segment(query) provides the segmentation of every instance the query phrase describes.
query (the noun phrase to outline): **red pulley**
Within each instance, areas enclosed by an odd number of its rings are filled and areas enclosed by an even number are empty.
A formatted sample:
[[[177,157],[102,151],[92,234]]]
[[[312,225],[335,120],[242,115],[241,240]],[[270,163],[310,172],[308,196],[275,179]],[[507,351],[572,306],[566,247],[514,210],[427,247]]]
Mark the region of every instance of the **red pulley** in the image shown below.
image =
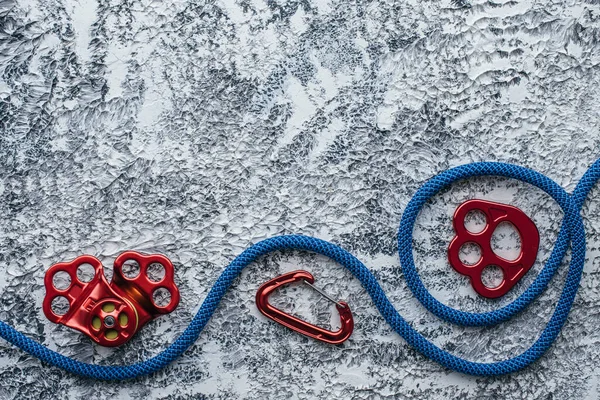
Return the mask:
[[[59,263],[52,266],[46,273],[44,281],[46,293],[43,303],[43,311],[49,320],[83,332],[100,345],[114,347],[127,342],[146,323],[162,314],[171,313],[177,306],[180,299],[179,291],[174,282],[174,269],[170,260],[165,256],[156,254],[146,255],[132,251],[123,252],[115,261],[113,276],[110,285],[104,276],[102,262],[90,255],[83,255],[70,262]],[[52,302],[58,297],[65,297],[70,305],[66,314],[59,315],[52,310]],[[148,266],[156,263],[164,267],[164,277],[155,283],[148,275]],[[122,266],[129,260],[135,261],[140,267],[139,274],[132,278],[125,277]],[[169,291],[171,301],[165,306],[158,306],[153,299],[154,292],[161,289]],[[77,269],[85,264],[91,265],[94,270],[94,277],[88,282],[82,281],[77,274]],[[69,275],[70,281],[66,288],[60,289],[54,285],[54,277],[59,271]]]

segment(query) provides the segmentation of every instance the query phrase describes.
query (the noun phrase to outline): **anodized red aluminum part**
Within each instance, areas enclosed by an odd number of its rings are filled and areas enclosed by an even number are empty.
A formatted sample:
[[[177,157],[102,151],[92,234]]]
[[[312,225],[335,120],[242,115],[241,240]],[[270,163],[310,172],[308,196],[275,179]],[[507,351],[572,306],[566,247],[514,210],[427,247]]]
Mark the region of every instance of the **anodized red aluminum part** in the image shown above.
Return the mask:
[[[127,342],[144,324],[160,315],[173,311],[177,306],[180,299],[179,292],[173,280],[174,270],[172,263],[163,255],[145,255],[131,251],[123,252],[115,261],[113,277],[110,284],[106,280],[101,262],[91,255],[83,255],[70,262],[59,263],[52,266],[46,273],[44,281],[46,293],[43,303],[43,310],[47,318],[52,322],[62,324],[84,333],[97,343],[104,346],[115,347]],[[140,274],[131,280],[123,275],[122,267],[126,260],[134,260],[140,265]],[[164,288],[170,292],[171,298],[169,304],[163,307],[156,305],[153,299],[153,292],[160,288]],[[153,263],[161,263],[166,275],[158,282],[151,281],[148,277],[148,266]],[[69,310],[63,315],[56,314],[52,309],[53,299],[63,296],[69,301]],[[94,270],[94,277],[88,282],[84,282],[77,277],[77,269],[84,264],[90,264]],[[68,273],[70,280],[69,286],[62,290],[55,287],[53,280],[55,275],[61,271]]]
[[[180,300],[180,294],[178,289],[174,282],[174,268],[170,260],[165,256],[158,254],[146,255],[132,251],[126,251],[118,256],[113,265],[113,274],[111,285],[115,291],[122,296],[131,300],[136,306],[140,327],[149,321],[163,314],[167,314],[175,310]],[[166,275],[158,282],[151,281],[148,274],[148,267],[155,263],[162,264]],[[166,306],[162,307],[156,304],[153,299],[153,292],[161,288],[166,289],[170,294],[170,301]],[[133,260],[137,262],[140,268],[139,274],[134,278],[128,278],[123,273],[123,266],[127,260]]]
[[[529,270],[535,262],[539,247],[539,233],[535,224],[524,212],[517,208],[509,205],[482,200],[475,199],[466,201],[458,207],[454,215],[453,224],[456,235],[451,242],[448,249],[448,258],[452,267],[461,274],[468,276],[475,291],[486,298],[497,298],[506,294]],[[515,260],[507,260],[495,254],[492,248],[491,241],[493,233],[498,225],[503,222],[511,222],[521,237],[521,252]],[[466,215],[475,210],[482,212],[486,218],[486,224],[482,232],[474,233],[467,230],[464,223]],[[464,264],[461,260],[459,254],[461,247],[469,243],[475,243],[481,248],[481,258],[473,265]],[[503,280],[497,287],[491,288],[486,286],[482,280],[482,273],[485,268],[493,265],[499,266],[503,273]]]
[[[299,319],[280,310],[269,303],[268,299],[271,294],[282,286],[297,282],[306,281],[312,285],[314,282],[314,277],[307,271],[299,270],[287,273],[272,279],[260,286],[256,295],[256,305],[260,312],[267,317],[299,333],[324,342],[332,344],[340,344],[349,338],[352,333],[354,326],[352,314],[348,304],[344,302],[339,302],[335,305],[340,315],[341,325],[340,329],[334,332],[319,327]]]

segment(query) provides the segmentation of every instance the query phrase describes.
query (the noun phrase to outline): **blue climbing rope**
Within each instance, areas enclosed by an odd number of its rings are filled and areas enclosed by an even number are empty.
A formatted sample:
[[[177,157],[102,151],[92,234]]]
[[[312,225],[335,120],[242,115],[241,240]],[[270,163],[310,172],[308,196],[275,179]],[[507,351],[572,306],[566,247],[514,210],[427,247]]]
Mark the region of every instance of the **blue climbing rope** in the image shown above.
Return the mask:
[[[450,169],[432,178],[419,189],[409,203],[402,217],[398,234],[398,249],[402,268],[410,289],[426,308],[439,317],[452,323],[470,326],[489,326],[505,321],[524,309],[544,290],[562,262],[570,244],[572,252],[571,259],[564,287],[553,314],[540,336],[524,353],[501,362],[481,363],[465,360],[439,348],[411,327],[397,311],[386,296],[373,274],[353,255],[334,244],[315,238],[298,235],[280,236],[267,239],[248,248],[235,258],[217,279],[197,313],[183,333],[161,353],[145,361],[125,366],[105,366],[83,363],[53,351],[22,334],[4,322],[0,320],[0,336],[44,362],[85,377],[106,380],[125,380],[152,373],[163,368],[175,360],[194,343],[216,309],[225,293],[243,269],[260,257],[271,252],[289,249],[306,250],[324,255],[344,266],[360,281],[371,297],[375,305],[386,321],[411,345],[427,357],[451,369],[468,374],[481,376],[500,375],[520,370],[538,359],[553,343],[567,318],[580,283],[585,257],[585,233],[580,211],[589,192],[600,177],[600,158],[583,176],[571,196],[552,180],[537,172],[523,167],[502,163],[474,163]],[[501,176],[520,180],[538,187],[550,195],[560,206],[564,213],[564,219],[554,248],[542,271],[521,296],[503,308],[487,313],[470,313],[453,309],[441,303],[428,293],[419,277],[415,267],[412,251],[412,234],[416,218],[425,202],[439,191],[458,180],[477,176]]]

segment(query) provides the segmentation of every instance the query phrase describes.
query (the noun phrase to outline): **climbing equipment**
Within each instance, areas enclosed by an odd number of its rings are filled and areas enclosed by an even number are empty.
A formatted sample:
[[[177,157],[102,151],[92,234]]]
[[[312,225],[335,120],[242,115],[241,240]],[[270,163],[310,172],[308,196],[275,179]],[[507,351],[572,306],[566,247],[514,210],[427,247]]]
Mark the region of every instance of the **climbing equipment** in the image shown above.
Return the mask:
[[[454,215],[453,224],[456,235],[452,240],[448,249],[448,256],[451,266],[458,272],[469,277],[474,290],[481,295],[488,298],[497,298],[506,294],[529,270],[534,264],[537,257],[540,238],[536,225],[525,213],[516,207],[484,200],[474,199],[465,202],[458,207]],[[515,227],[521,237],[521,252],[515,260],[508,260],[495,254],[491,246],[492,235],[499,224],[509,222]],[[480,232],[471,232],[465,226],[465,218],[472,211],[480,211],[486,216],[486,223],[484,227]],[[503,276],[501,283],[495,287],[489,287],[484,284],[482,277],[483,269],[495,265],[501,269]],[[461,248],[467,244],[474,244],[479,247],[481,254],[480,259],[472,265],[465,264],[460,258],[459,253]]]
[[[43,311],[50,321],[68,326],[85,334],[100,345],[114,347],[129,341],[137,331],[149,321],[161,315],[172,312],[178,305],[180,298],[179,291],[174,282],[174,267],[168,258],[160,254],[145,255],[131,250],[119,255],[114,263],[113,276],[110,285],[106,280],[100,260],[90,255],[83,255],[70,262],[59,263],[52,266],[46,273],[44,281],[46,293],[43,303]],[[70,309],[60,316],[53,310],[52,302],[61,297],[67,299]],[[153,264],[161,265],[164,270],[164,276],[155,282],[148,274],[148,268]],[[166,290],[170,295],[169,303],[163,306],[156,303],[153,295],[160,290]],[[65,288],[57,288],[53,279],[61,272],[68,274],[70,284]],[[123,265],[128,262],[133,262],[139,265],[139,273],[135,276],[126,276],[123,271]],[[92,279],[87,281],[76,272],[85,264],[92,265],[94,272]]]
[[[338,344],[342,343],[348,339],[352,333],[354,325],[352,314],[349,305],[342,301],[337,301],[315,286],[314,285],[314,277],[308,271],[298,270],[284,274],[272,279],[260,286],[256,294],[256,303],[257,307],[262,314],[271,319],[299,333],[330,344]],[[306,284],[316,291],[328,300],[335,303],[340,316],[341,326],[339,330],[335,331],[330,331],[304,321],[284,312],[270,304],[268,299],[271,294],[281,287],[295,282],[302,282]]]
[[[361,283],[386,321],[408,343],[424,355],[448,368],[463,373],[480,376],[493,376],[515,372],[533,363],[552,345],[568,316],[580,283],[585,257],[585,235],[583,223],[579,213],[587,195],[600,177],[600,159],[586,171],[571,196],[555,182],[542,174],[526,168],[510,164],[490,162],[468,164],[450,169],[430,179],[415,194],[408,204],[402,216],[398,233],[398,248],[402,270],[411,291],[426,308],[436,315],[449,322],[469,326],[490,326],[507,320],[528,306],[545,288],[559,267],[568,248],[571,243],[571,258],[563,290],[548,323],[532,346],[523,353],[507,360],[489,363],[479,363],[460,358],[436,346],[415,330],[396,310],[383,291],[372,272],[351,254],[336,245],[320,239],[298,235],[278,236],[263,240],[247,248],[226,267],[214,284],[196,314],[182,334],[164,350],[148,360],[125,366],[104,366],[85,363],[60,354],[27,337],[4,322],[0,320],[0,336],[11,343],[45,362],[81,376],[106,380],[130,379],[155,372],[163,368],[180,356],[193,344],[208,322],[224,295],[243,269],[260,257],[271,252],[291,249],[311,251],[329,257],[348,269]],[[412,252],[412,233],[417,216],[425,203],[440,190],[459,180],[478,176],[499,176],[517,179],[531,184],[545,191],[557,202],[564,212],[563,222],[553,250],[544,267],[530,286],[513,302],[492,312],[480,313],[471,313],[453,309],[441,303],[428,293],[417,273]]]
[[[325,293],[320,289],[314,286],[314,277],[307,271],[299,270],[286,273],[268,281],[259,288],[256,295],[256,305],[260,312],[269,318],[299,333],[330,344],[338,344],[342,343],[348,339],[352,333],[354,325],[352,314],[349,305],[342,301],[337,301]],[[341,328],[335,332],[327,330],[306,322],[280,310],[269,303],[268,299],[271,294],[281,287],[295,282],[303,282],[315,290],[324,297],[335,304],[340,316],[341,322]]]

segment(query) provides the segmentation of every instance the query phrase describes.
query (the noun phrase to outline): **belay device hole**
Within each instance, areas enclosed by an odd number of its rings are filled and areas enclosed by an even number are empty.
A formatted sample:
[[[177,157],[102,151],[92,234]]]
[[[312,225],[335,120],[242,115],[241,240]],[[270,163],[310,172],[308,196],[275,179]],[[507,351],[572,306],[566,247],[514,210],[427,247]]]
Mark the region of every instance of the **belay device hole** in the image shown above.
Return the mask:
[[[140,273],[140,267],[137,261],[133,260],[127,260],[123,263],[122,267],[122,271],[124,276],[129,279],[133,279],[137,277]]]
[[[164,307],[168,306],[171,301],[171,295],[169,291],[165,288],[157,288],[153,293],[153,301],[156,306],[160,307]]]
[[[70,306],[69,302],[67,298],[63,296],[57,296],[52,300],[51,305],[52,312],[53,312],[57,315],[65,315],[69,310]]]
[[[496,288],[501,285],[504,279],[504,275],[502,270],[499,266],[493,265],[487,265],[483,270],[481,274],[481,278],[482,282],[486,287],[491,289]]]
[[[467,242],[460,248],[459,253],[459,258],[462,263],[467,266],[472,266],[478,263],[482,256],[482,252],[480,246],[473,242]]]
[[[479,210],[472,210],[467,213],[464,220],[464,225],[465,229],[471,233],[479,233],[483,231],[487,224],[487,219],[486,214]]]
[[[491,246],[494,253],[499,257],[512,261],[516,260],[521,255],[521,237],[513,224],[507,221],[499,223],[494,231],[491,238]]]
[[[68,289],[71,283],[71,279],[69,274],[65,271],[59,271],[54,274],[54,275],[52,279],[52,283],[54,287],[58,290],[64,290]]]
[[[147,275],[149,280],[153,282],[159,282],[164,278],[165,274],[165,269],[162,264],[158,263],[153,263],[148,266],[147,271]]]
[[[95,269],[94,268],[91,264],[85,263],[80,265],[77,269],[77,276],[78,280],[84,283],[90,282],[94,277],[95,273]]]

